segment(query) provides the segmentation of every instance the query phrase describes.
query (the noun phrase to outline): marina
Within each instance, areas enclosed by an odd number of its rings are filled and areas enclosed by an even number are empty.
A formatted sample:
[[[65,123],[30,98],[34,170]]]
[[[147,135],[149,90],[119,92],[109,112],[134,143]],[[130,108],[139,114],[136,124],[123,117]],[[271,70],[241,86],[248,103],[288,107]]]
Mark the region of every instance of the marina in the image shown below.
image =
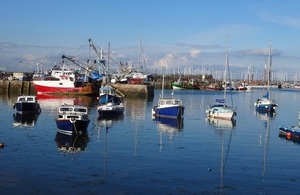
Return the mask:
[[[299,22],[299,1],[279,2],[253,0],[241,3],[202,1],[177,2],[171,1],[133,1],[89,1],[30,1],[0,1],[1,30],[0,43],[0,194],[55,194],[161,195],[260,194],[300,194],[299,186],[300,182],[299,165],[300,129]]]
[[[118,117],[102,118],[98,116],[97,107],[99,101],[97,97],[89,96],[70,97],[66,96],[37,96],[42,111],[33,125],[23,125],[15,126],[13,104],[18,96],[0,95],[0,101],[2,112],[0,112],[1,121],[0,142],[5,145],[0,151],[1,159],[6,163],[0,163],[0,194],[19,194],[23,192],[30,194],[60,194],[64,193],[81,194],[138,194],[142,191],[148,194],[287,194],[287,186],[294,191],[288,190],[288,194],[299,194],[298,186],[299,182],[298,163],[300,156],[298,152],[300,145],[291,139],[280,136],[279,126],[286,127],[293,125],[297,122],[300,109],[298,102],[300,95],[299,90],[283,89],[274,89],[272,95],[280,105],[274,115],[270,116],[256,112],[253,103],[257,97],[264,94],[264,90],[238,91],[231,92],[238,112],[235,121],[231,121],[216,119],[206,119],[205,111],[212,100],[222,96],[223,91],[177,90],[174,95],[182,100],[185,106],[184,119],[153,119],[151,111],[158,100],[161,90],[154,89],[154,98],[124,98],[124,114]],[[88,136],[64,135],[57,132],[55,121],[59,105],[68,104],[82,105],[88,107],[90,123],[87,130]],[[172,90],[165,89],[165,95],[170,95]]]

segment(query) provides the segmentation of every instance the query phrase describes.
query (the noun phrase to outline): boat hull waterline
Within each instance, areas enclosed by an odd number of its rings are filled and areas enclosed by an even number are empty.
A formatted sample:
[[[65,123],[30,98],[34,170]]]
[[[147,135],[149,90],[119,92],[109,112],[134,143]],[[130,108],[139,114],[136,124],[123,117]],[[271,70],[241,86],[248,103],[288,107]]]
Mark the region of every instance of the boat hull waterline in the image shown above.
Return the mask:
[[[98,94],[99,92],[99,88],[101,85],[97,83],[86,83],[83,85],[76,87],[73,83],[64,85],[62,84],[65,84],[60,81],[54,81],[50,80],[52,81],[33,81],[37,94],[65,94],[84,95],[91,95]]]
[[[171,118],[175,119],[179,118],[183,118],[184,112],[184,107],[179,105],[175,105],[173,106],[163,107],[159,107],[155,106],[153,109],[153,115],[154,117]]]
[[[89,125],[90,121],[88,120],[80,120],[72,121],[72,119],[56,119],[56,124],[58,129],[57,130],[58,132],[63,133],[69,135],[75,134],[79,135],[83,135],[87,133],[87,129]]]
[[[118,104],[110,103],[112,102],[102,105],[98,106],[98,112],[100,116],[115,116],[123,114],[125,109],[124,110],[124,106],[123,103]]]

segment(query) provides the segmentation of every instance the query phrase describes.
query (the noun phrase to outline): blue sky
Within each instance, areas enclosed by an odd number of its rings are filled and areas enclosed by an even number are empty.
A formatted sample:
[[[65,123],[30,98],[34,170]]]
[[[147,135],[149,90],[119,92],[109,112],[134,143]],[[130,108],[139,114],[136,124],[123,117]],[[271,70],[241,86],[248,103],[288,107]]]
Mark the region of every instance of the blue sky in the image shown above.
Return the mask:
[[[14,0],[0,0],[0,67],[5,67],[9,70],[34,70],[37,63],[42,63],[45,68],[50,68],[56,63],[60,62],[62,54],[76,56],[82,63],[91,55],[87,42],[90,37],[98,48],[103,47],[104,51],[108,51],[108,43],[110,43],[111,55],[115,62],[129,62],[137,67],[139,39],[141,40],[145,58],[147,70],[156,71],[165,66],[170,73],[178,68],[182,72],[188,69],[197,72],[205,70],[216,72],[224,67],[226,41],[228,41],[230,68],[238,78],[251,67],[257,75],[261,74],[270,40],[272,44],[274,74],[293,77],[300,72],[300,14],[299,10],[300,1],[296,0],[281,1],[277,0],[231,0],[227,1],[219,0],[208,1],[200,0],[153,0],[149,1],[133,0],[111,0],[107,1],[99,0],[28,0],[24,1]]]

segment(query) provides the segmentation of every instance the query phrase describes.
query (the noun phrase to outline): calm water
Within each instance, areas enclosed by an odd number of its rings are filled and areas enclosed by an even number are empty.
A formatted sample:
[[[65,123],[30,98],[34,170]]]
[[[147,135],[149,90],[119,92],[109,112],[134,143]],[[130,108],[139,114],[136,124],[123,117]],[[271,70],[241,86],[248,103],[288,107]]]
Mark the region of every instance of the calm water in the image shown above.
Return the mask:
[[[183,121],[172,121],[170,127],[170,121],[156,121],[151,119],[151,109],[159,96],[160,90],[155,91],[155,98],[151,100],[141,99],[125,99],[125,115],[116,119],[98,119],[96,108],[97,102],[96,98],[84,97],[74,99],[68,98],[38,99],[43,110],[36,120],[35,126],[21,126],[14,121],[15,110],[11,107],[17,97],[0,96],[0,141],[5,144],[5,148],[0,150],[0,194],[178,194],[300,194],[300,172],[300,145],[279,137],[278,126],[289,126],[298,124],[298,119],[300,91],[284,90],[274,90],[272,95],[279,105],[276,116],[269,118],[254,111],[253,104],[255,100],[263,95],[262,90],[254,90],[250,92],[235,92],[232,96],[237,109],[236,124],[222,121],[206,121],[205,116],[205,108],[217,98],[222,97],[222,92],[196,91],[175,91],[175,96],[181,98],[185,104],[185,117]],[[83,150],[69,153],[58,150],[58,145],[67,143],[72,144],[68,137],[62,137],[56,134],[55,118],[58,106],[63,103],[74,103],[90,106],[90,114],[89,139],[77,140],[75,144]],[[169,95],[172,91],[166,89],[165,96]]]

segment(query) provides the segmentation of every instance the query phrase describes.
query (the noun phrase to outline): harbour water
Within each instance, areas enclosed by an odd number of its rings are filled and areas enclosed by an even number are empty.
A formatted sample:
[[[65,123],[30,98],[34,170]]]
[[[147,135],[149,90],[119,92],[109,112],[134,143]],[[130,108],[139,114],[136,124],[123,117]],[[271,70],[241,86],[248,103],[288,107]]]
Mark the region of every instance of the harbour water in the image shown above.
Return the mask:
[[[222,91],[209,91],[189,90],[175,91],[175,96],[183,100],[185,107],[185,115],[183,121],[157,121],[152,119],[151,114],[152,106],[156,104],[160,91],[156,89],[154,99],[125,99],[125,111],[124,116],[112,119],[104,119],[98,118],[96,97],[58,98],[39,98],[42,111],[39,116],[28,121],[24,120],[20,123],[16,117],[12,106],[17,97],[4,95],[0,96],[0,141],[6,145],[0,151],[0,194],[286,194],[299,194],[300,174],[299,168],[300,150],[300,144],[279,137],[279,126],[285,126],[298,125],[300,91],[283,89],[272,90],[272,96],[279,105],[276,115],[270,117],[256,113],[253,106],[254,102],[264,94],[263,90],[253,90],[249,92],[232,92],[232,99],[237,109],[236,123],[219,120],[209,121],[205,119],[205,109],[217,98],[222,98]],[[88,138],[80,139],[61,136],[56,131],[55,119],[58,106],[63,103],[72,104],[80,104],[90,107],[89,117],[91,121],[88,131]],[[68,147],[59,150],[60,145],[75,146],[75,149],[66,151]],[[170,96],[172,90],[165,90],[164,96]]]

